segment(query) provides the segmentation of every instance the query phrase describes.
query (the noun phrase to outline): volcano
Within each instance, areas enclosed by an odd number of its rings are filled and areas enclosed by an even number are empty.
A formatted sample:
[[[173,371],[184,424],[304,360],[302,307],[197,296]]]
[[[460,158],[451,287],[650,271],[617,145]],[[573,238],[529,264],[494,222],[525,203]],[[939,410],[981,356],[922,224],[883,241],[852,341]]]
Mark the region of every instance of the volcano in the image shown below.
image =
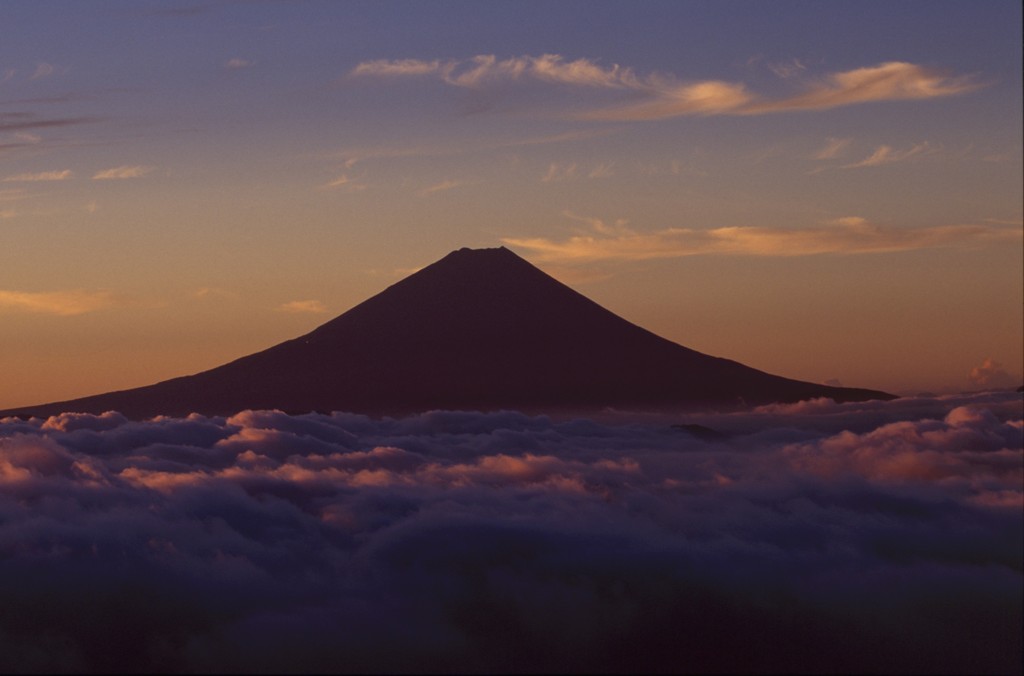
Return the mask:
[[[213,369],[144,387],[4,411],[0,415],[45,416],[67,411],[94,413],[116,410],[132,418],[186,414],[227,415],[246,409],[279,409],[290,413],[345,411],[379,415],[399,415],[435,409],[486,410],[506,409],[549,413],[617,410],[671,410],[706,407],[729,407],[826,397],[839,401],[894,398],[885,392],[821,385],[772,375],[727,359],[706,355],[660,337],[617,316],[502,247],[491,249],[460,249],[413,274],[307,334]]]

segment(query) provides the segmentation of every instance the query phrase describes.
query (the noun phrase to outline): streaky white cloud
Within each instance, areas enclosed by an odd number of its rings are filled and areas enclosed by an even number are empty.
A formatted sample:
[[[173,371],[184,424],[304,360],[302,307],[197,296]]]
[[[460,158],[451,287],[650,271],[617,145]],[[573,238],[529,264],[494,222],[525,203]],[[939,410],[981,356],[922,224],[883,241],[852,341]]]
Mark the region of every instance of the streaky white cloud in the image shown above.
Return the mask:
[[[155,167],[142,165],[124,165],[100,171],[94,174],[92,178],[95,180],[114,180],[140,178],[146,175],[155,169]]]
[[[823,147],[819,151],[814,154],[813,158],[817,160],[824,160],[833,159],[842,155],[852,142],[852,138],[837,138],[829,137]]]
[[[806,66],[797,59],[787,66],[776,65],[776,74],[792,82],[804,82],[804,91],[791,96],[771,99],[751,93],[743,83],[718,80],[681,81],[674,76],[654,73],[639,77],[631,68],[615,65],[605,67],[590,59],[582,58],[570,61],[555,53],[539,56],[523,56],[499,60],[495,55],[480,55],[460,60],[377,60],[360,63],[349,73],[349,77],[435,77],[452,86],[471,88],[525,80],[597,89],[626,90],[641,98],[639,102],[597,108],[573,115],[581,119],[612,121],[657,120],[689,115],[751,115],[795,111],[820,110],[872,102],[937,98],[962,94],[978,89],[982,85],[970,76],[949,76],[937,70],[906,62],[890,62],[831,74],[815,79],[805,77]]]
[[[348,173],[343,173],[322,187],[326,189],[342,189],[349,192],[357,192],[365,190],[369,187],[366,183],[359,179],[349,176]]]
[[[936,148],[926,141],[903,150],[894,150],[891,146],[885,145],[880,146],[869,156],[857,162],[842,165],[842,168],[847,169],[878,166],[900,162],[913,158],[938,152]]]
[[[447,179],[440,182],[419,190],[416,194],[420,197],[426,197],[440,192],[444,192],[450,190],[466,185],[466,181],[451,179]]]
[[[32,173],[24,173],[9,176],[3,179],[3,182],[32,182],[61,181],[71,179],[74,173],[68,169],[63,170],[57,170]]]
[[[588,172],[587,177],[591,179],[602,178],[608,178],[614,176],[614,162],[604,162],[596,165]]]
[[[74,316],[111,308],[116,305],[114,295],[108,291],[92,291],[77,289],[73,290],[46,292],[28,292],[0,290],[0,314],[7,312],[25,312],[66,316]]]
[[[253,65],[252,61],[236,57],[228,60],[224,65],[225,69],[234,70],[241,69],[249,67]]]
[[[647,232],[604,227],[559,241],[543,238],[502,238],[503,243],[527,250],[542,262],[581,263],[618,260],[629,261],[701,255],[801,256],[809,255],[881,253],[950,246],[972,246],[996,242],[1019,242],[1023,236],[1019,228],[975,224],[904,228],[873,225],[860,218],[852,217],[828,225],[797,228],[779,228],[754,226],[705,229],[673,228]]]
[[[321,300],[310,299],[305,300],[296,300],[284,303],[278,307],[278,310],[283,312],[299,314],[307,313],[312,314],[322,314],[330,312]]]
[[[554,182],[568,180],[572,179],[576,177],[578,167],[576,163],[560,163],[552,162],[545,173],[541,178],[541,182]]]

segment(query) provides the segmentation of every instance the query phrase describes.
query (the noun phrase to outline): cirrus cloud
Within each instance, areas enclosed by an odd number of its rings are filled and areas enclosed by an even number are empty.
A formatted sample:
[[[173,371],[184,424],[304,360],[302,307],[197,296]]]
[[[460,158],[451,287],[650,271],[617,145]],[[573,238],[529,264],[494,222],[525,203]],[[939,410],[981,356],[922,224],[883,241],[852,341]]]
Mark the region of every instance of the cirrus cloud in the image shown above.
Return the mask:
[[[803,90],[792,95],[769,98],[749,91],[746,84],[719,80],[681,81],[674,76],[657,73],[640,76],[633,69],[615,64],[607,67],[589,59],[568,60],[556,54],[499,59],[493,55],[478,55],[464,60],[377,60],[360,63],[350,71],[349,77],[435,77],[449,85],[464,88],[479,88],[509,82],[531,81],[595,89],[628,91],[640,101],[593,108],[574,116],[584,119],[608,121],[636,121],[665,119],[689,115],[757,115],[782,112],[821,110],[880,101],[919,100],[959,95],[978,89],[982,84],[972,77],[948,75],[938,70],[916,64],[896,61],[829,74],[821,78],[805,77],[806,67],[785,70],[784,78]]]
[[[9,176],[3,179],[3,182],[30,182],[53,181],[60,181],[70,179],[74,173],[70,170],[66,169],[62,170],[47,171],[32,173],[24,173]]]
[[[63,316],[74,316],[111,308],[116,304],[113,294],[107,291],[92,291],[78,289],[73,290],[46,292],[28,292],[0,290],[0,315],[6,311],[25,312]]]
[[[140,165],[124,165],[96,172],[93,176],[93,180],[114,180],[138,178],[143,177],[155,169],[156,167]]]
[[[939,247],[979,245],[998,241],[1018,242],[1023,234],[1019,228],[987,224],[977,224],[903,228],[874,225],[858,217],[846,217],[822,226],[798,228],[781,228],[750,226],[705,229],[675,228],[644,232],[621,226],[611,228],[602,224],[591,231],[561,240],[542,238],[502,238],[503,243],[528,250],[540,261],[565,263],[574,262],[582,263],[612,260],[642,260],[702,255],[798,256],[826,254],[859,254],[892,252]]]

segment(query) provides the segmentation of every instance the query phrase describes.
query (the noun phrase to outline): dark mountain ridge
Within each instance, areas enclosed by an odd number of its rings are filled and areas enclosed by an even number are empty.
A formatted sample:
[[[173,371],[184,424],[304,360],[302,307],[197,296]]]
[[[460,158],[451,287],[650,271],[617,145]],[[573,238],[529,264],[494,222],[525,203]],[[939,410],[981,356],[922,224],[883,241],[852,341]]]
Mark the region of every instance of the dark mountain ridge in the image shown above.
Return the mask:
[[[398,415],[434,409],[494,410],[515,409],[530,412],[580,412],[605,409],[648,410],[749,405],[827,396],[840,401],[894,398],[880,391],[826,386],[771,375],[730,360],[709,356],[666,340],[615,315],[504,248],[461,249],[407,277],[308,334],[204,372],[133,389],[5,411],[1,415],[50,415],[65,411],[98,413],[115,409],[134,419],[157,415],[230,414],[248,408],[279,409],[293,413],[340,410],[378,415]]]

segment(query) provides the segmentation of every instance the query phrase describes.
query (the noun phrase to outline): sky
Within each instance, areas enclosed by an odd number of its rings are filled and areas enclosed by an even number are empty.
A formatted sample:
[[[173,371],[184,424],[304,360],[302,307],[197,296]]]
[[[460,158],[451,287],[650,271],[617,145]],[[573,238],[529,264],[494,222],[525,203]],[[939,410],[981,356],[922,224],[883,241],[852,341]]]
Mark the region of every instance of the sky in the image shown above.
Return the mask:
[[[456,248],[506,246],[615,313],[678,343],[788,377],[909,394],[1017,387],[1024,379],[1021,9],[1017,1],[983,2],[430,2],[3,2],[0,13],[0,407],[27,405],[137,386],[203,370],[305,333]]]

